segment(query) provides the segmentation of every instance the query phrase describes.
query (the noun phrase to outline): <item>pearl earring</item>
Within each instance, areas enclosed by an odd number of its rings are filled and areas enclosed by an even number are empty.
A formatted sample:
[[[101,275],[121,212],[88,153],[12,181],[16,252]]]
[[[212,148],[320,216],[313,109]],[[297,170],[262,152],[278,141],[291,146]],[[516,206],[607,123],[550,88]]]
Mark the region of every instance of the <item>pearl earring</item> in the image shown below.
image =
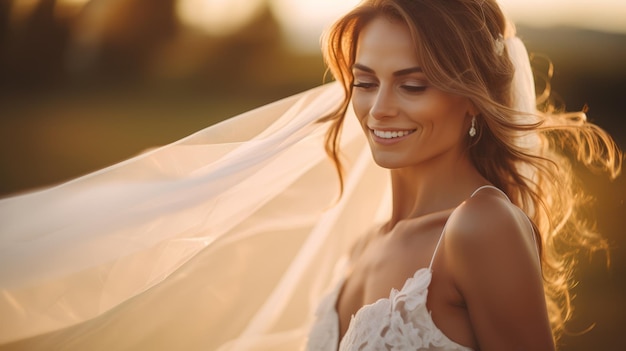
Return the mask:
[[[476,134],[476,116],[473,116],[471,122],[471,126],[469,130],[469,133],[470,137],[474,137]]]

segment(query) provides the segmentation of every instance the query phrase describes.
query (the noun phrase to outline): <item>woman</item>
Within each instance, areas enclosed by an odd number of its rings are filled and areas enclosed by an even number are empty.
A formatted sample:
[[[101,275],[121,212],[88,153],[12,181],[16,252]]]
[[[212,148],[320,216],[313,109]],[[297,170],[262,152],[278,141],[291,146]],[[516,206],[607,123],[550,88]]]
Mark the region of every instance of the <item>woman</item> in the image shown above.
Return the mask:
[[[554,149],[562,139],[585,143],[578,158],[617,173],[620,157],[609,137],[594,126],[568,116],[524,113],[535,112],[533,87],[524,46],[514,37],[493,1],[367,1],[339,21],[328,37],[327,61],[339,81],[269,105],[114,166],[53,188],[0,201],[0,349],[15,350],[172,350],[292,350],[302,347],[307,336],[310,349],[390,348],[429,349],[550,349],[568,314],[560,299],[566,296],[569,267],[562,266],[552,243],[569,240],[602,244],[573,214],[579,205],[565,161]],[[321,146],[325,139],[334,162],[329,162]],[[393,305],[407,314],[384,314]]]
[[[532,78],[518,76],[525,67],[512,62],[520,45],[495,1],[428,1],[374,0],[365,2],[337,22],[330,33],[325,57],[332,71],[343,86],[347,96],[340,110],[328,118],[334,125],[329,135],[329,150],[338,165],[336,137],[350,101],[378,165],[390,169],[393,201],[390,220],[359,243],[352,252],[346,274],[318,311],[318,321],[309,340],[309,350],[333,350],[353,350],[403,349],[436,350],[552,350],[569,314],[567,269],[552,242],[565,235],[590,247],[605,245],[599,238],[586,232],[579,219],[567,212],[578,205],[567,160],[555,153],[555,143],[577,140],[578,158],[590,164],[599,162],[615,175],[619,169],[620,158],[609,136],[592,125],[560,115],[535,114]]]

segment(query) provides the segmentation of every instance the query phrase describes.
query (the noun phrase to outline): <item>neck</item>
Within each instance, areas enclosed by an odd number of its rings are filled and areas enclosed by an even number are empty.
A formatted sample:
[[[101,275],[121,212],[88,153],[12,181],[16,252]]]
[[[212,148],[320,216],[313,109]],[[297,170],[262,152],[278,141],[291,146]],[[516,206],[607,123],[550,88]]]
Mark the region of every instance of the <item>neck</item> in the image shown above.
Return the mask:
[[[429,214],[453,208],[469,197],[474,190],[480,186],[488,183],[475,168],[466,154],[445,160],[432,160],[416,166],[391,170],[392,194],[392,217],[388,224],[390,230],[401,220],[416,218]]]

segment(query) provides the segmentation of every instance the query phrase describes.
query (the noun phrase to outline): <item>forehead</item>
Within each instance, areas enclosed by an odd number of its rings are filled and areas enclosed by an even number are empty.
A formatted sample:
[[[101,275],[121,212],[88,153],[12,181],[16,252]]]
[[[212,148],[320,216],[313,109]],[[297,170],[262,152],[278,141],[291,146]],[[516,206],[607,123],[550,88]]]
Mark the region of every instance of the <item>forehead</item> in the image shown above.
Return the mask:
[[[391,65],[400,69],[419,65],[419,61],[417,55],[415,45],[409,29],[405,23],[396,20],[392,20],[382,16],[378,16],[365,25],[359,35],[356,48],[356,63],[362,64],[367,66],[386,65]]]

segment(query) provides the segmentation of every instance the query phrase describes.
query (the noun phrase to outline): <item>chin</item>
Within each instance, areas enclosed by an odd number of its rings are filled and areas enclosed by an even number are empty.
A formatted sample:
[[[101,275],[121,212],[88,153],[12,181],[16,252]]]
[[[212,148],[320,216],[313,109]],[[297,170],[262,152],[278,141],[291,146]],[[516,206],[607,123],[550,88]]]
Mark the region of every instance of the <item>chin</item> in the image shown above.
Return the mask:
[[[406,166],[406,163],[392,157],[384,156],[378,156],[375,154],[373,154],[373,158],[376,164],[381,167],[383,168],[390,169],[396,169],[401,168]]]

